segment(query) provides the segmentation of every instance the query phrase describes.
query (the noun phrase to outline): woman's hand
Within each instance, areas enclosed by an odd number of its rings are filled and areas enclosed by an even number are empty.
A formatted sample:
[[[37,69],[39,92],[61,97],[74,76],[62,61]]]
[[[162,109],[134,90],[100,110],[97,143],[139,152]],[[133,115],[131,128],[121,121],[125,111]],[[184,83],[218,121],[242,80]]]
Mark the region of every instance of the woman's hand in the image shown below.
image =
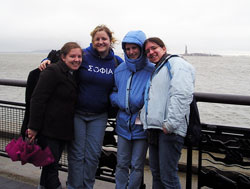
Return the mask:
[[[166,128],[164,126],[163,129],[164,134],[168,134],[168,132]]]
[[[26,130],[28,131],[28,135],[29,141],[30,143],[34,142],[35,138],[37,134],[37,131],[30,129]]]
[[[40,71],[43,71],[47,66],[47,65],[51,64],[51,61],[49,60],[45,60],[38,66],[40,67],[38,67]]]

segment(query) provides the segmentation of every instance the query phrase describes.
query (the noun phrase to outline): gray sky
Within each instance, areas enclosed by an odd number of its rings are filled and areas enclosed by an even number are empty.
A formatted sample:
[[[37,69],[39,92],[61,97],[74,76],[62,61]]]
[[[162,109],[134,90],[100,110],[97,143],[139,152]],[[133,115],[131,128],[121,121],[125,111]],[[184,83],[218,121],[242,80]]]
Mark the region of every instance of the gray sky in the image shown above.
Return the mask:
[[[168,51],[172,53],[183,53],[186,44],[190,53],[195,52],[219,54],[245,54],[250,55],[250,0],[122,0],[38,0],[1,0],[0,13],[0,52],[28,51],[50,49],[59,49],[65,42],[72,41],[78,42],[83,48],[88,46],[91,40],[90,33],[98,24],[106,24],[113,32],[119,43],[127,32],[131,30],[143,30],[149,38],[155,36],[162,38],[166,44]],[[115,51],[120,51],[120,42],[116,47]]]

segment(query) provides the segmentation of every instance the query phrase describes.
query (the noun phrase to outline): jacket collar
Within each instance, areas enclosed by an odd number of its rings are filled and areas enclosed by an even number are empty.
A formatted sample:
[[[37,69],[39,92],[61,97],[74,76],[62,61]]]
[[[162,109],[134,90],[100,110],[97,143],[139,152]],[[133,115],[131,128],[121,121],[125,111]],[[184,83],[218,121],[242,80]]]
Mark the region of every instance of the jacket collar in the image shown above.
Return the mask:
[[[61,60],[60,60],[56,63],[61,70],[67,77],[76,88],[77,86],[75,78],[75,74],[74,73],[75,71],[70,70],[66,64],[67,63],[65,63]]]
[[[168,54],[164,54],[160,60],[155,66],[155,68],[158,68],[161,64],[165,63],[166,58],[170,55]]]
[[[64,73],[66,73],[70,71],[70,70],[66,64],[67,63],[65,63],[61,60],[60,59],[57,63],[58,65]]]

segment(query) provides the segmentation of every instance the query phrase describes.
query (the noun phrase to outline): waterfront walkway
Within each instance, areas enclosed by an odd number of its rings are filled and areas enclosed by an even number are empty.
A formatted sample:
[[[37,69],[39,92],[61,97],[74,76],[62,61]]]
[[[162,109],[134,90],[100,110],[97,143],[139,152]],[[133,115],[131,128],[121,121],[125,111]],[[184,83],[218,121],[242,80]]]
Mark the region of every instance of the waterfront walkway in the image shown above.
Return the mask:
[[[36,189],[39,182],[40,172],[41,172],[40,168],[34,166],[30,164],[26,164],[22,166],[20,162],[13,162],[8,158],[4,157],[0,157],[0,189]],[[113,183],[98,180],[97,179],[95,184],[94,189],[110,189],[115,188],[115,184]],[[148,166],[145,166],[145,174],[144,183],[146,184],[146,188],[148,189],[152,188],[152,179],[150,171]],[[63,189],[66,189],[66,183],[67,173],[65,172],[60,171],[59,173],[60,175],[60,179],[62,183]],[[180,176],[182,188],[185,188],[185,183],[186,177],[185,173],[180,172],[179,174]],[[197,188],[197,177],[193,175],[192,188]]]

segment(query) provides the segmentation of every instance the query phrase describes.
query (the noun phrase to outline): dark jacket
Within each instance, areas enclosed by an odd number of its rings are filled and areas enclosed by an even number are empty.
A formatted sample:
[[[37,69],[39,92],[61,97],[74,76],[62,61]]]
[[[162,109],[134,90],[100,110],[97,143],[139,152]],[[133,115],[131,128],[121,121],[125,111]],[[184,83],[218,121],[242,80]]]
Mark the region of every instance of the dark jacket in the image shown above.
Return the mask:
[[[68,140],[72,140],[74,135],[73,133],[74,131],[73,122],[74,112],[77,96],[77,86],[74,77],[69,72],[67,65],[64,62],[60,61],[58,63],[49,65],[40,75],[38,82],[32,96],[30,104],[30,117],[28,125],[28,128],[38,131],[38,133],[55,139]]]
[[[27,129],[28,121],[29,123],[30,107],[30,103],[31,97],[37,83],[39,78],[40,72],[39,68],[37,68],[31,71],[30,72],[27,79],[27,84],[25,94],[25,112],[22,126],[21,130],[21,134],[24,140],[25,136],[25,133]]]

